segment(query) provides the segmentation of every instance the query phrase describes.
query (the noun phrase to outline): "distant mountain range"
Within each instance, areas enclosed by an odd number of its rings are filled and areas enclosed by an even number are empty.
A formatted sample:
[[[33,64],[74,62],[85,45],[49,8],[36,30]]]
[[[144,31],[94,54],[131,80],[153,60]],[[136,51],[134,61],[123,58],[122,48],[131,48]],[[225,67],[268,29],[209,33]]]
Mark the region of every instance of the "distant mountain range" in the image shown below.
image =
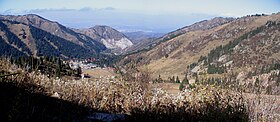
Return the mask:
[[[164,33],[148,32],[140,31],[137,31],[133,32],[124,32],[124,33],[133,43],[134,44],[138,44],[138,43],[143,41],[144,40],[151,39],[155,39],[160,37],[164,35]]]
[[[15,16],[11,15],[3,16],[5,15],[0,16],[0,22],[1,28],[0,33],[1,53],[2,55],[15,56],[27,55],[30,56],[38,56],[47,55],[58,56],[66,58],[78,58],[93,57],[106,50],[112,50],[117,53],[121,52],[127,48],[133,45],[131,41],[124,35],[116,30],[107,26],[96,26],[92,28],[86,29],[80,29],[82,30],[68,28],[56,22],[45,19],[37,15],[31,14],[26,15],[21,15]]]

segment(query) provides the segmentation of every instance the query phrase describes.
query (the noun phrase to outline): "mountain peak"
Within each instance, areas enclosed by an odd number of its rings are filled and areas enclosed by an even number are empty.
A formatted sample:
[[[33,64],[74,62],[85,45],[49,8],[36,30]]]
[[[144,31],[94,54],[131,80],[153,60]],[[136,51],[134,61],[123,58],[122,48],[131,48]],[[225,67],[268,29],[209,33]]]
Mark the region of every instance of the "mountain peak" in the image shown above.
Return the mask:
[[[15,21],[26,24],[39,25],[41,24],[39,23],[47,22],[56,23],[58,22],[51,21],[38,15],[34,14],[28,14],[24,15],[10,15],[0,16],[0,18],[6,20]]]
[[[186,31],[201,30],[210,29],[218,26],[232,21],[236,19],[232,18],[228,18],[220,17],[217,17],[213,18],[209,20],[204,20],[193,24],[189,26],[187,26],[183,28],[182,29]]]
[[[99,35],[104,37],[107,38],[115,38],[119,39],[123,37],[125,37],[125,35],[123,34],[111,27],[103,25],[97,25],[95,26],[91,28],[89,28],[95,30]]]
[[[96,25],[93,27],[90,28],[109,28],[114,29],[112,27],[105,25]]]
[[[32,51],[32,55],[43,54],[54,55],[59,56],[59,53],[64,54],[64,58],[67,53],[66,49],[70,47],[73,49],[80,49],[81,51],[76,53],[78,54],[74,56],[83,56],[86,57],[92,54],[92,55],[97,53],[106,49],[104,45],[99,42],[94,40],[90,38],[85,35],[76,33],[72,30],[56,22],[51,21],[44,18],[35,14],[30,14],[26,15],[14,15],[0,16],[3,21],[9,21],[2,26],[9,26],[6,28],[4,33],[7,33],[7,39],[11,38],[16,38],[20,42],[24,42]],[[42,52],[47,50],[58,50],[53,52]],[[46,45],[46,50],[42,49],[42,44]],[[86,54],[82,54],[82,51],[89,52]],[[73,57],[73,55],[69,54],[68,53],[68,57]],[[17,22],[19,24],[14,24],[13,22]],[[63,49],[66,53],[62,53]],[[14,39],[9,40],[11,41],[15,41]],[[48,46],[49,42],[51,45]],[[21,48],[22,46],[17,47]]]
[[[28,18],[39,18],[44,20],[48,20],[36,14],[25,14],[27,15],[22,15]]]
[[[133,43],[122,33],[111,27],[104,25],[96,25],[96,26],[86,29],[76,30],[74,31],[78,31],[78,32],[86,35],[94,39],[98,40],[104,44],[107,48],[112,49],[119,53],[120,52],[121,52],[125,49],[133,45]]]

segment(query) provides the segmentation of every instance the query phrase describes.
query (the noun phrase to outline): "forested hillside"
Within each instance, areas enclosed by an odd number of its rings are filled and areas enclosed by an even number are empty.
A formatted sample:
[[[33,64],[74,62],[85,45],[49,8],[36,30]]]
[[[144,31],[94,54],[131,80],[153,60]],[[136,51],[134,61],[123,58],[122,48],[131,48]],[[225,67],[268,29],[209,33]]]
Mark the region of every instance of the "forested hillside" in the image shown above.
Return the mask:
[[[107,48],[99,42],[94,42],[82,41],[82,46],[81,44],[77,44],[73,42],[60,37],[36,27],[22,23],[13,21],[5,20],[1,20],[0,24],[1,30],[1,34],[0,32],[2,46],[1,50],[3,50],[1,55],[6,56],[18,57],[21,56],[32,56],[36,57],[45,56],[53,56],[65,58],[80,58],[97,57],[100,53],[100,52],[105,50]],[[89,37],[83,37],[89,39]]]

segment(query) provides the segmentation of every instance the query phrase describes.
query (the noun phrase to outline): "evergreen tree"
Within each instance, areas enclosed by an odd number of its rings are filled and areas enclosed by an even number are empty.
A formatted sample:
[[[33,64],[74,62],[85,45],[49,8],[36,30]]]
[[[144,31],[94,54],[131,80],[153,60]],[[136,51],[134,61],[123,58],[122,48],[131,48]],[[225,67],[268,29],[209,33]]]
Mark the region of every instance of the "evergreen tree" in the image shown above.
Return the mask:
[[[256,86],[258,87],[260,83],[259,78],[256,78],[255,85]]]
[[[258,93],[260,93],[260,82],[259,78],[256,78],[255,85],[257,94]]]
[[[177,75],[175,83],[180,83],[179,77]]]
[[[160,74],[156,80],[157,83],[162,83],[163,82],[163,78],[162,80],[161,76]]]
[[[186,74],[183,80],[183,83],[188,84],[189,84],[189,80],[188,79]]]
[[[82,71],[81,67],[79,65],[77,69],[77,74],[76,75],[80,77],[81,77]]]
[[[195,88],[195,84],[189,84],[189,88],[191,89]]]
[[[185,87],[183,82],[181,82],[179,86],[179,90],[182,91],[184,88]]]
[[[278,76],[276,81],[276,85],[279,86],[280,82],[280,73],[278,73]]]
[[[175,83],[175,76],[172,76],[172,78],[170,80],[171,83]]]

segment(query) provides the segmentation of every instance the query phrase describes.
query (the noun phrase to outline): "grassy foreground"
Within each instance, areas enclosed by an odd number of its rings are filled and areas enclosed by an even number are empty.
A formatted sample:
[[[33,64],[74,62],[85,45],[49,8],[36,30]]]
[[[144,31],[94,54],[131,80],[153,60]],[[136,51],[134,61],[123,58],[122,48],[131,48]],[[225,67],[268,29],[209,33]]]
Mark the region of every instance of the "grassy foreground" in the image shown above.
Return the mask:
[[[94,121],[94,119],[87,119],[87,116],[96,112],[103,112],[117,114],[123,114],[126,116],[120,121],[249,121],[249,115],[248,106],[246,101],[241,93],[232,92],[211,86],[203,86],[197,85],[193,90],[187,90],[176,95],[172,95],[167,93],[160,88],[151,88],[147,89],[148,84],[106,79],[100,79],[95,81],[87,80],[70,80],[64,81],[60,79],[51,78],[36,72],[27,72],[11,64],[5,59],[0,59],[0,75],[18,73],[17,75],[5,76],[1,76],[0,81],[1,109],[0,120],[21,121],[32,121],[36,120],[51,121]]]

